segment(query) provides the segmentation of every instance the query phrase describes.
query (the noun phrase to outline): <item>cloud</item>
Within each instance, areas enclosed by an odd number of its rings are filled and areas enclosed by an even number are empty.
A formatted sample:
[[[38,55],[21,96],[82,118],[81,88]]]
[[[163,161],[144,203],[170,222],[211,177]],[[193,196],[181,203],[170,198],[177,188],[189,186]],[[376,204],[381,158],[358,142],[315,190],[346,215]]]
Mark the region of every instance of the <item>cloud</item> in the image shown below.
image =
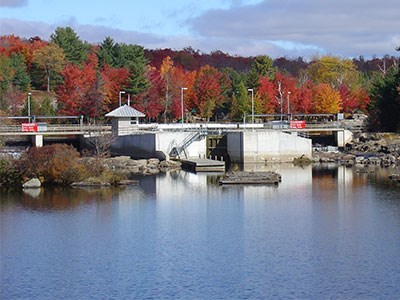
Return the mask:
[[[230,40],[232,44],[236,43],[237,47],[246,41],[251,40],[255,44],[273,44],[278,45],[281,41],[282,52],[291,53],[298,52],[302,48],[306,53],[318,49],[323,52],[341,56],[378,55],[394,53],[395,43],[399,38],[398,28],[400,28],[400,7],[397,0],[385,0],[384,4],[379,0],[354,0],[350,2],[346,0],[266,0],[258,4],[209,11],[195,18],[188,20],[189,25],[194,33],[204,38]]]
[[[81,39],[95,44],[103,41],[105,37],[109,36],[118,42],[144,45],[147,44],[153,45],[161,44],[166,39],[153,34],[142,33],[135,31],[129,31],[96,25],[83,25],[78,23],[73,17],[69,19],[65,20],[58,24],[49,24],[44,22],[32,21],[27,21],[15,19],[0,19],[0,35],[8,35],[13,34],[21,37],[28,38],[35,36],[38,36],[45,40],[48,40],[57,27],[62,27],[71,26]]]
[[[1,0],[0,3],[0,7],[19,7],[27,5],[27,0]]]

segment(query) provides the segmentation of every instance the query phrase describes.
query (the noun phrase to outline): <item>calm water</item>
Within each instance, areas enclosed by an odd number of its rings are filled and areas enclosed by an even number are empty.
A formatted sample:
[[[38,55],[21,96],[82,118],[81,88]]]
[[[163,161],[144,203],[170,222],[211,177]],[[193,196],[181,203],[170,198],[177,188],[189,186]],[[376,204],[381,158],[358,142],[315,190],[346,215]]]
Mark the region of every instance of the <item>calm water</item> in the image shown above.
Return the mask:
[[[1,250],[0,299],[265,299],[400,299],[400,185],[389,182],[386,178],[393,170],[378,170],[374,174],[357,173],[355,169],[276,166],[282,176],[282,183],[278,186],[217,186],[217,176],[203,174],[197,175],[184,172],[141,178],[140,185],[121,189],[79,190],[43,190],[35,194],[1,192],[0,200]],[[249,166],[250,169],[263,169],[263,166]]]

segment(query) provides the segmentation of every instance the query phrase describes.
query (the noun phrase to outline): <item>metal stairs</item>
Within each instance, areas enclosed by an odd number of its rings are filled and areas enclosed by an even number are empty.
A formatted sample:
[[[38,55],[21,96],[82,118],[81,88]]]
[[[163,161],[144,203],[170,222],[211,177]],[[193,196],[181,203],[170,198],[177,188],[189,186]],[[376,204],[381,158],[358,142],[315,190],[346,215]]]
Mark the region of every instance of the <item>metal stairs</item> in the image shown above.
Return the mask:
[[[169,154],[170,158],[175,159],[179,158],[183,151],[186,159],[187,157],[186,149],[189,146],[195,141],[201,140],[203,138],[207,135],[207,132],[194,132],[186,137],[179,145],[173,146]]]

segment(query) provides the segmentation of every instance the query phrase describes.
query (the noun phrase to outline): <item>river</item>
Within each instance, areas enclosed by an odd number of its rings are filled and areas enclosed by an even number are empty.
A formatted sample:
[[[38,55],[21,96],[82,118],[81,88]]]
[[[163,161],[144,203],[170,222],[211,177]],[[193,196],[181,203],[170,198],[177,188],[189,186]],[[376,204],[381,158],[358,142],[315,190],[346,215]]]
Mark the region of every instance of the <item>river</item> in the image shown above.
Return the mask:
[[[400,171],[379,168],[369,173],[360,172],[355,168],[320,166],[295,167],[287,165],[267,166],[245,166],[246,171],[276,169],[282,176],[282,182],[277,186],[218,186],[218,174],[194,174],[183,171],[139,178],[139,185],[122,188],[76,189],[48,188],[27,193],[1,191],[0,202],[1,248],[0,299],[394,299],[400,297],[400,185],[389,181],[386,176]]]

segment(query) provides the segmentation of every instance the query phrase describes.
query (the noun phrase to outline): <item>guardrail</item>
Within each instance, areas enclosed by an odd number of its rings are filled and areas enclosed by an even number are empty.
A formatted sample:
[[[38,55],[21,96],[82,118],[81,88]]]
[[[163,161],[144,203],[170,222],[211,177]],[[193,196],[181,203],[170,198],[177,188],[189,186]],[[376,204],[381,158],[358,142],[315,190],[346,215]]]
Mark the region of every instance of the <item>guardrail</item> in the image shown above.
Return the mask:
[[[23,135],[42,134],[49,134],[53,133],[57,134],[67,134],[80,133],[84,134],[100,132],[111,132],[111,126],[97,125],[57,125],[39,124],[37,131],[30,132],[22,131],[21,125],[4,125],[0,126],[0,134],[12,133],[17,134]]]

